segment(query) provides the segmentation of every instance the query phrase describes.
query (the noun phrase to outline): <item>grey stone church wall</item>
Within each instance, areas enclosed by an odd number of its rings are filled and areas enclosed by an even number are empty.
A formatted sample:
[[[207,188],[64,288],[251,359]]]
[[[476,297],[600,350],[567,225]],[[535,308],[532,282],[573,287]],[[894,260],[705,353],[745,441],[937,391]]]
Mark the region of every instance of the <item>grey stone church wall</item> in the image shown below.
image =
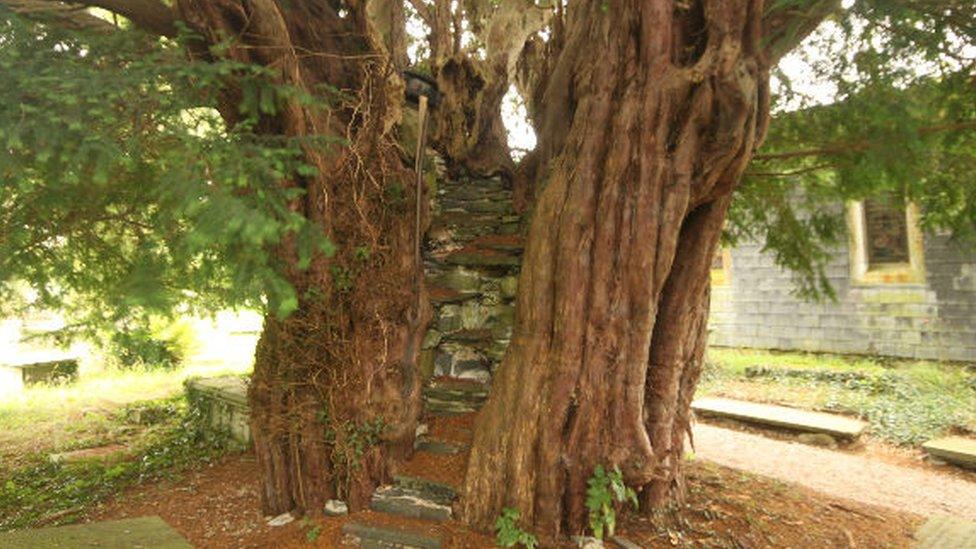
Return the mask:
[[[746,244],[731,250],[731,265],[727,285],[713,285],[710,344],[722,346],[882,355],[887,356],[976,362],[976,252],[957,245],[944,236],[926,235],[924,239],[925,282],[915,284],[852,284],[849,252],[846,247],[837,250],[828,268],[828,275],[837,292],[838,302],[816,303],[804,302],[791,295],[792,283],[790,274],[778,268],[769,254],[762,253],[758,244]]]
[[[837,302],[811,303],[792,296],[792,276],[775,265],[772,256],[761,252],[759,244],[745,244],[731,250],[731,264],[726,285],[713,285],[710,324],[710,343],[719,346],[880,355],[899,357],[976,362],[976,251],[955,245],[946,236],[928,235],[924,236],[925,282],[909,284],[852,284],[848,246],[838,247],[826,271],[838,295]],[[448,177],[441,168],[432,197],[432,222],[427,234],[424,252],[428,288],[434,313],[421,356],[424,376],[453,376],[488,381],[509,343],[514,317],[514,300],[522,249],[519,232],[522,221],[511,206],[512,191],[502,178]]]

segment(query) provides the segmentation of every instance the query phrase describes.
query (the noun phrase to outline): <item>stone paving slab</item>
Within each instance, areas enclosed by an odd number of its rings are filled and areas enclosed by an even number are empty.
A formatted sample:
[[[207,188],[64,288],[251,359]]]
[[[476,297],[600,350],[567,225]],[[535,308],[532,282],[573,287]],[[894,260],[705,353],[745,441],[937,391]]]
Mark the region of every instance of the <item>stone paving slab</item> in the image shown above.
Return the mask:
[[[815,412],[786,407],[722,398],[710,398],[696,399],[692,404],[693,410],[700,415],[719,417],[804,432],[821,433],[844,439],[856,439],[869,426],[866,422],[834,414]]]
[[[374,493],[370,502],[370,509],[379,512],[387,513],[409,518],[437,521],[446,521],[451,519],[453,514],[451,506],[428,494],[421,490],[396,485],[379,487]]]
[[[424,435],[417,437],[414,446],[416,450],[423,451],[434,454],[445,455],[455,455],[465,451],[469,446],[465,444],[439,440],[430,438]]]
[[[342,530],[344,535],[358,539],[361,547],[376,547],[380,548],[393,547],[404,547],[422,549],[441,549],[440,540],[430,536],[404,530],[398,528],[350,522],[343,525]]]
[[[913,547],[917,549],[967,549],[976,548],[976,523],[953,517],[945,516],[937,516],[929,519],[919,530],[915,535],[916,541]]]
[[[192,545],[157,515],[129,519],[0,533],[0,547],[7,548],[52,549],[77,549],[95,547],[102,549],[193,549]]]
[[[962,437],[954,436],[929,441],[923,444],[923,449],[932,456],[949,463],[969,468],[976,468],[976,439],[971,439]]]

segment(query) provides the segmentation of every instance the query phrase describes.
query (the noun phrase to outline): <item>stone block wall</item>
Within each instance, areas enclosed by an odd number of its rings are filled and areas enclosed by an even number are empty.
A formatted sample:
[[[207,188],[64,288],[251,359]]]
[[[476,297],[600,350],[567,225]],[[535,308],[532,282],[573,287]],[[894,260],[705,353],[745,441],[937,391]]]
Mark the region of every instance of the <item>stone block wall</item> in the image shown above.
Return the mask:
[[[428,231],[424,254],[427,282],[435,314],[423,344],[421,363],[425,376],[449,376],[486,382],[502,357],[509,342],[514,318],[514,300],[522,248],[519,217],[513,209],[511,188],[502,178],[442,177],[438,179],[432,206],[432,224]]]
[[[838,302],[807,303],[790,294],[793,287],[791,275],[775,266],[771,255],[762,252],[759,244],[744,244],[732,250],[728,285],[713,287],[710,327],[712,345],[878,355],[926,359],[976,361],[976,251],[959,246],[945,236],[927,235],[924,240],[925,282],[915,284],[851,284],[850,253],[846,247],[837,249],[828,267],[828,275],[837,292]]]

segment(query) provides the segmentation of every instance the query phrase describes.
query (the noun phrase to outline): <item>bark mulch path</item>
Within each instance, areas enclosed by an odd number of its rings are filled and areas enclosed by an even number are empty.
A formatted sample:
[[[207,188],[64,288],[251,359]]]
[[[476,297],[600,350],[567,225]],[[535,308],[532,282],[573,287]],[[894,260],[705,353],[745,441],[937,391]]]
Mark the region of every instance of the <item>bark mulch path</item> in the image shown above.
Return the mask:
[[[618,533],[643,547],[909,547],[922,518],[916,515],[820,494],[799,485],[764,478],[698,460],[688,463],[688,499],[683,507],[658,512],[653,519],[627,512],[619,519]],[[493,537],[472,533],[457,522],[437,523],[399,518],[366,511],[340,518],[301,520],[279,527],[268,527],[259,510],[258,473],[254,459],[249,454],[239,454],[190,472],[177,479],[135,487],[89,513],[88,520],[105,520],[158,514],[197,547],[344,547],[340,530],[345,522],[387,523],[438,536],[446,548],[493,547]],[[456,485],[463,476],[464,455],[439,457],[421,454],[405,467],[404,473],[428,476],[435,470],[439,479]],[[435,419],[430,434],[459,441],[469,432],[469,417]],[[760,462],[769,456],[754,456]]]
[[[925,516],[947,514],[976,521],[976,483],[965,479],[963,475],[940,473],[931,468],[901,466],[868,457],[781,440],[746,432],[699,423],[694,428],[695,453],[697,457],[723,466],[802,485],[828,495]]]

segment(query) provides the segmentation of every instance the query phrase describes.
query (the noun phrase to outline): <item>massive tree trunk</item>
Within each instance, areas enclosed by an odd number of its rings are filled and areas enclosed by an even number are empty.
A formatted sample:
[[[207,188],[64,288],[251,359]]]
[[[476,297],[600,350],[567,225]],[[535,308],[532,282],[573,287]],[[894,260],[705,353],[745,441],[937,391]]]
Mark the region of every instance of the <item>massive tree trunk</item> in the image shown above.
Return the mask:
[[[708,300],[709,269],[733,190],[762,135],[768,113],[768,70],[760,44],[761,0],[704,0],[683,4],[660,0],[610,1],[571,2],[566,16],[565,42],[554,61],[537,118],[541,122],[536,174],[539,189],[522,268],[513,341],[493,381],[490,397],[478,420],[462,502],[462,517],[479,528],[489,529],[503,507],[517,507],[527,526],[544,535],[583,532],[586,522],[585,489],[597,465],[620,466],[627,484],[638,489],[645,507],[659,504],[680,490],[681,455],[690,418],[689,405],[702,367]]]
[[[304,157],[319,173],[282,183],[304,191],[290,206],[320,226],[339,249],[333,258],[317,254],[307,267],[302,265],[293,239],[281,243],[275,250],[289,281],[298,293],[298,309],[286,318],[268,315],[258,347],[249,395],[254,446],[263,475],[263,508],[270,515],[292,510],[317,513],[328,498],[345,498],[354,509],[364,507],[375,485],[389,478],[392,462],[410,453],[419,411],[419,381],[416,370],[419,342],[427,315],[415,250],[414,204],[406,166],[392,131],[402,105],[402,83],[381,36],[371,25],[364,2],[344,2],[341,9],[327,2],[281,2],[273,0],[178,0],[178,12],[213,45],[225,41],[223,56],[272,68],[283,83],[312,94],[320,93],[320,85],[338,89],[327,108],[313,107],[291,98],[283,99],[275,112],[263,114],[257,129],[268,134],[299,137],[328,135],[345,139],[342,145],[305,144]],[[229,81],[222,112],[230,124],[239,116],[240,91]]]

